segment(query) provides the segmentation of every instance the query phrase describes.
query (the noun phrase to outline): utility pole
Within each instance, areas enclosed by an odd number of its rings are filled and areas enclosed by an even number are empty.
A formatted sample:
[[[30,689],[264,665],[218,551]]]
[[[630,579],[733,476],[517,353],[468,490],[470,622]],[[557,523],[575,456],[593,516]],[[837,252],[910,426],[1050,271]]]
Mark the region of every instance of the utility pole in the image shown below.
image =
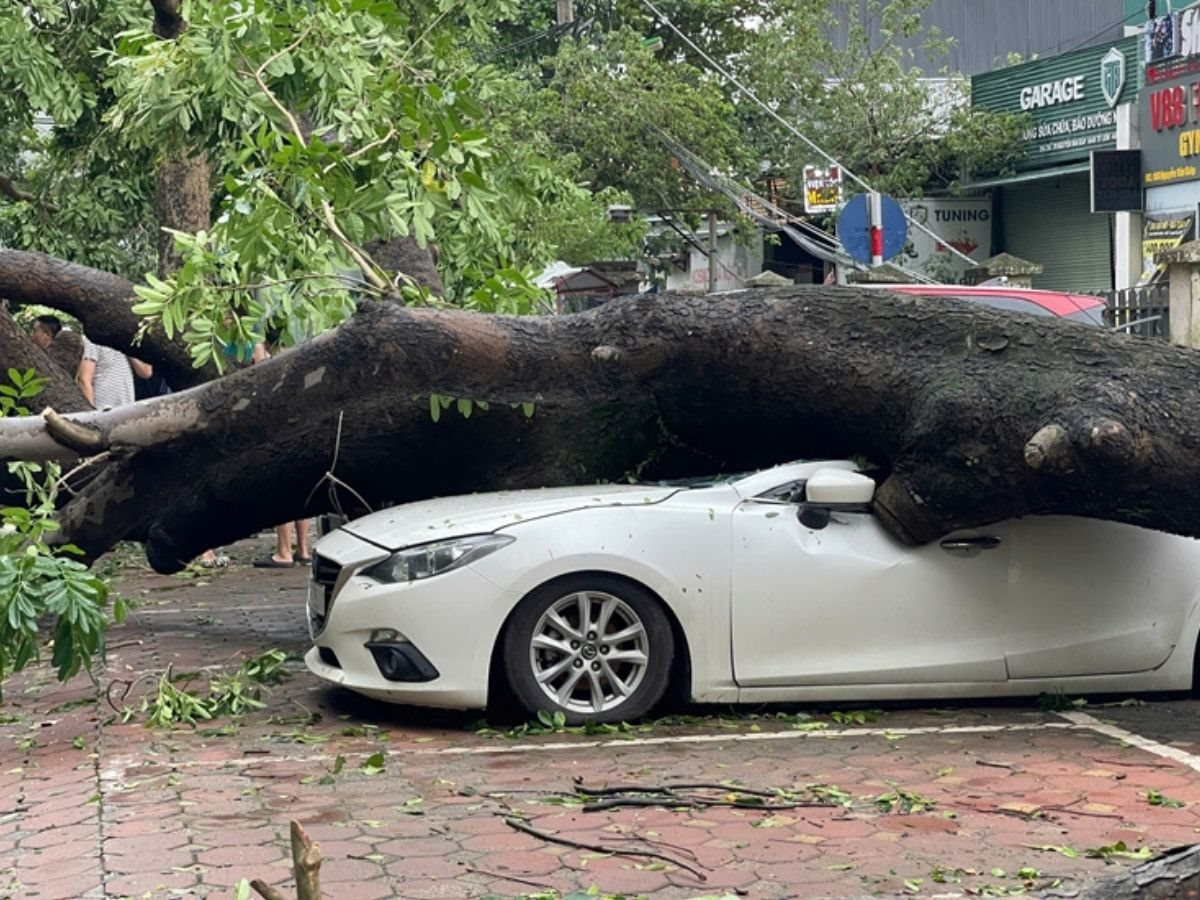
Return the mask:
[[[573,23],[575,20],[574,0],[557,0],[557,22],[559,26]]]
[[[708,215],[709,238],[708,255],[708,293],[715,293],[717,284],[717,267],[718,263],[717,250],[717,214],[715,210],[709,210]]]

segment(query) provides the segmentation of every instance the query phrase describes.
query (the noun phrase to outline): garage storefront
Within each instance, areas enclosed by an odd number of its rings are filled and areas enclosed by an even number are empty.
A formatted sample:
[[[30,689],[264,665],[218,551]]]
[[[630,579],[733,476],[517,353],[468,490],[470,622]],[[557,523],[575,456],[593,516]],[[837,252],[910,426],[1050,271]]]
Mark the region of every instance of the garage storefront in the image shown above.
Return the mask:
[[[1131,121],[1138,82],[1138,39],[1132,38],[992,71],[972,78],[972,104],[980,109],[1023,114],[1029,118],[1022,153],[1012,172],[978,179],[967,186],[969,190],[993,192],[994,226],[993,252],[1006,252],[1045,267],[1032,283],[1039,288],[1081,291],[1108,291],[1114,287],[1114,243],[1124,253],[1121,242],[1114,242],[1113,215],[1090,212],[1090,152],[1125,145],[1122,123]]]

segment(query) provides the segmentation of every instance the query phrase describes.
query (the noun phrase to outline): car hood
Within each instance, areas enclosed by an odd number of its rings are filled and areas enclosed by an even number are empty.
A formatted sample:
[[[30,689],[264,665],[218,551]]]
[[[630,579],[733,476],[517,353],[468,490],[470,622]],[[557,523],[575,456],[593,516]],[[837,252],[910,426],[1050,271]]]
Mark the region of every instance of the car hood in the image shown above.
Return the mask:
[[[636,506],[658,503],[678,492],[681,488],[635,485],[596,485],[588,486],[512,491],[458,496],[416,502],[386,509],[355,520],[342,526],[342,530],[389,550],[470,534],[488,533],[525,521],[587,508],[614,506]]]

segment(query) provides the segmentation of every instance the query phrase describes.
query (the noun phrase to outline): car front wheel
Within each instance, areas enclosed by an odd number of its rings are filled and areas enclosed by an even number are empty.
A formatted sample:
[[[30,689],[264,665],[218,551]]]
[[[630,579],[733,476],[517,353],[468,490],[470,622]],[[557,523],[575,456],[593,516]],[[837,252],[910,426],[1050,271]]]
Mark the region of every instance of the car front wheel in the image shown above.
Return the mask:
[[[504,669],[516,700],[528,712],[562,713],[570,724],[632,720],[646,714],[661,698],[667,686],[674,646],[670,625],[657,599],[644,589],[615,577],[582,575],[561,579],[539,588],[524,599],[515,612],[503,639]]]

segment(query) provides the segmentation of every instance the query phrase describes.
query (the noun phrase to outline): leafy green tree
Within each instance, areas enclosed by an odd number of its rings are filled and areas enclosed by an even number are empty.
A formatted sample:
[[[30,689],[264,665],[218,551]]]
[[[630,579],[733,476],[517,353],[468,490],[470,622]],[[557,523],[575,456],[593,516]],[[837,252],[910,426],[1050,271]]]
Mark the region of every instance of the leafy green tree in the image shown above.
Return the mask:
[[[970,170],[999,170],[1013,160],[1025,122],[1019,117],[969,109],[966,79],[946,71],[928,72],[916,68],[914,48],[922,45],[929,59],[946,53],[950,41],[922,25],[921,14],[930,0],[784,0],[764,25],[743,69],[760,97],[836,159],[878,189],[901,196],[916,196],[931,188],[953,189]],[[804,164],[827,164],[816,152],[755,109],[750,111],[763,155],[787,174],[789,182],[799,185]]]

